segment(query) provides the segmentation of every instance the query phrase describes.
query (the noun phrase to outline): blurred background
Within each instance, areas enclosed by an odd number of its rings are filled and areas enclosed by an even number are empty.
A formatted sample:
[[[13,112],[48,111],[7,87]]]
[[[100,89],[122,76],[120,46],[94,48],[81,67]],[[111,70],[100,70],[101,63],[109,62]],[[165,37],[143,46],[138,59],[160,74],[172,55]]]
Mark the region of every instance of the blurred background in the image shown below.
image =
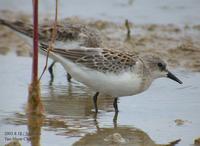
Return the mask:
[[[107,20],[111,20],[116,22],[120,22],[125,19],[129,19],[135,23],[146,23],[167,24],[171,23],[176,24],[199,24],[200,20],[199,11],[200,1],[198,0],[149,0],[148,1],[144,0],[100,0],[102,1],[96,0],[86,0],[82,1],[78,0],[59,0],[59,18],[64,18],[74,16],[78,16],[84,18],[90,18]],[[11,0],[0,0],[0,10],[7,10],[18,11],[22,12],[26,14],[32,14],[32,6],[30,1],[24,0],[15,1]],[[39,7],[40,11],[40,14],[44,15],[53,16],[54,14],[54,9],[55,1],[51,0],[42,0]]]

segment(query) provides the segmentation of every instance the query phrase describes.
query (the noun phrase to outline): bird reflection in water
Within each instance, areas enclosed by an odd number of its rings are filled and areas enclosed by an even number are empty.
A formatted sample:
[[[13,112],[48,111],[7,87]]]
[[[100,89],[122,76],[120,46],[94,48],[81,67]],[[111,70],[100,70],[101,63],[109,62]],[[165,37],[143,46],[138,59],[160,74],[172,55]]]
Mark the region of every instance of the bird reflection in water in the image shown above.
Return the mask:
[[[49,114],[59,115],[62,114],[65,118],[65,124],[61,122],[62,120],[58,122],[50,120],[52,124],[50,125],[58,125],[60,124],[67,128],[66,129],[65,132],[61,133],[61,135],[70,137],[73,136],[80,136],[83,137],[72,145],[74,146],[118,146],[116,145],[131,146],[173,146],[179,142],[180,140],[173,141],[168,144],[156,144],[148,135],[148,134],[138,128],[126,126],[119,126],[117,123],[117,114],[114,115],[113,120],[113,126],[106,128],[99,128],[98,116],[102,116],[104,113],[112,110],[112,97],[101,97],[100,109],[100,114],[98,115],[92,112],[93,104],[90,96],[92,91],[91,91],[86,87],[78,83],[72,86],[68,83],[68,90],[66,94],[66,88],[55,87],[51,87],[49,96],[44,97],[45,99],[50,98],[50,99],[45,101],[44,104],[46,109]],[[96,131],[91,133],[90,133],[92,129],[92,131]],[[61,92],[57,90],[63,90]]]
[[[111,118],[105,116],[105,113],[112,111],[114,112],[112,106],[112,97],[102,97],[99,104],[101,109],[99,114],[95,115],[93,108],[92,98],[90,96],[92,91],[88,88],[79,83],[71,81],[73,85],[68,84],[66,88],[66,85],[43,86],[41,87],[43,92],[42,95],[42,99],[45,109],[46,113],[45,117],[42,116],[40,117],[33,115],[28,116],[17,114],[13,117],[7,119],[9,123],[19,125],[27,125],[30,139],[32,146],[40,146],[41,132],[42,127],[45,127],[45,130],[56,131],[56,135],[68,137],[77,137],[77,141],[72,146],[135,146],[175,146],[180,140],[173,141],[168,144],[157,144],[152,140],[148,134],[141,130],[137,128],[127,125],[121,125],[117,123],[117,115],[114,116],[113,121],[108,122],[106,128],[98,125],[105,125],[98,122],[101,121],[106,121]]]
[[[72,81],[72,82],[66,85],[55,85],[51,86],[45,85],[47,86],[42,86],[42,92],[43,90],[42,97],[43,103],[45,107],[47,113],[53,115],[72,116],[77,116],[80,118],[84,118],[88,116],[90,116],[94,114],[93,104],[91,95],[94,92],[87,87],[80,83],[73,80]],[[106,96],[102,96],[100,101],[99,99],[99,102],[100,114],[104,112],[108,112],[113,111],[113,105],[112,107],[113,99],[114,98]]]

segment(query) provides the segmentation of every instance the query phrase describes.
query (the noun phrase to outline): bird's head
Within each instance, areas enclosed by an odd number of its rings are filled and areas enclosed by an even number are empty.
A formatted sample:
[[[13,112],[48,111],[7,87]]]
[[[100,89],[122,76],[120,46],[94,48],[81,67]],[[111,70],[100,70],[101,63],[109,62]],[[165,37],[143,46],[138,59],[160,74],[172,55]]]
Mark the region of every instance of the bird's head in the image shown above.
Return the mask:
[[[146,55],[142,57],[144,62],[146,66],[150,72],[153,79],[164,77],[170,78],[171,79],[181,84],[184,83],[180,80],[173,74],[167,69],[167,65],[160,57],[152,55]]]

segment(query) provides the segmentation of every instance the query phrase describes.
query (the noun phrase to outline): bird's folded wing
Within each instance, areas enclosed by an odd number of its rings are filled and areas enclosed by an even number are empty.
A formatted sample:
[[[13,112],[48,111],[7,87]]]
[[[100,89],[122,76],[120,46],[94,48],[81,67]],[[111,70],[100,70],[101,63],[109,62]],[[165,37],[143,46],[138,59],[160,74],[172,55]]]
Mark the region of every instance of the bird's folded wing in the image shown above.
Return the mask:
[[[138,58],[135,54],[130,54],[119,51],[112,50],[108,49],[98,48],[91,48],[79,47],[81,48],[73,49],[68,49],[70,50],[54,48],[51,52],[55,53],[55,54],[67,59],[68,59],[75,63],[88,68],[96,70],[102,72],[110,72],[119,73],[124,71],[128,69],[133,69],[136,62]],[[44,50],[48,47],[43,44],[42,45],[41,49]]]

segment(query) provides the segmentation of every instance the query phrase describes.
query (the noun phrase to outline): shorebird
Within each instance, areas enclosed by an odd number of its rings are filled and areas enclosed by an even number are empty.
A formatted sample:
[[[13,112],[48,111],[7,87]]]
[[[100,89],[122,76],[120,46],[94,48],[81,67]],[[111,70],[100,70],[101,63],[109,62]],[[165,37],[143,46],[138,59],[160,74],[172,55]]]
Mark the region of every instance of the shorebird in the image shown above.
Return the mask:
[[[183,83],[167,69],[167,65],[160,57],[152,55],[137,55],[133,53],[115,50],[104,48],[101,45],[101,39],[94,30],[89,29],[82,25],[74,25],[69,24],[65,25],[58,25],[57,28],[58,28],[56,37],[56,41],[54,45],[54,49],[50,50],[50,56],[53,60],[61,63],[68,73],[72,75],[76,80],[81,82],[93,89],[95,91],[95,95],[93,97],[94,106],[96,114],[98,111],[97,100],[99,93],[109,95],[114,98],[113,105],[116,113],[118,113],[118,107],[117,103],[118,97],[124,96],[128,96],[138,94],[148,89],[153,81],[158,78],[167,77],[181,84]],[[25,39],[28,39],[28,42],[32,43],[33,31],[33,26],[19,21],[14,22],[10,22],[5,20],[0,19],[0,24],[5,25],[14,30]],[[51,33],[53,29],[50,25],[42,25],[39,27],[40,51],[41,53],[46,55],[48,47],[48,43],[51,39]]]
[[[70,48],[70,49],[75,48],[82,46],[89,47],[101,47],[102,41],[100,36],[97,31],[93,29],[81,24],[80,24],[61,23],[57,24],[57,30],[56,37],[54,45],[55,47]],[[25,23],[21,21],[16,21],[12,22],[7,20],[1,19],[0,20],[0,24],[1,24],[15,31],[16,33],[27,41],[28,44],[32,46],[33,40],[32,42],[33,32],[33,25],[31,24]],[[53,26],[49,24],[41,24],[43,25],[39,25],[39,42],[42,43],[48,44],[51,40],[52,36]],[[51,76],[52,81],[54,77],[53,72],[53,67],[56,62],[55,59],[48,69]],[[68,74],[67,73],[67,78],[70,82],[71,76],[72,75]]]
[[[55,48],[49,52],[51,56],[55,60],[60,62],[64,67],[77,81],[81,82],[89,87],[95,91],[95,95],[93,97],[94,106],[96,114],[98,111],[97,100],[99,93],[105,94],[114,97],[113,105],[116,113],[118,113],[118,105],[117,103],[118,97],[134,95],[142,92],[148,89],[153,81],[158,78],[165,77],[169,78],[181,84],[183,82],[180,80],[168,70],[166,64],[160,57],[152,55],[137,55],[134,53],[128,53],[123,51],[115,50],[104,48],[95,48],[82,47],[75,49],[71,49]],[[47,52],[48,45],[41,43],[41,47],[42,51]]]

